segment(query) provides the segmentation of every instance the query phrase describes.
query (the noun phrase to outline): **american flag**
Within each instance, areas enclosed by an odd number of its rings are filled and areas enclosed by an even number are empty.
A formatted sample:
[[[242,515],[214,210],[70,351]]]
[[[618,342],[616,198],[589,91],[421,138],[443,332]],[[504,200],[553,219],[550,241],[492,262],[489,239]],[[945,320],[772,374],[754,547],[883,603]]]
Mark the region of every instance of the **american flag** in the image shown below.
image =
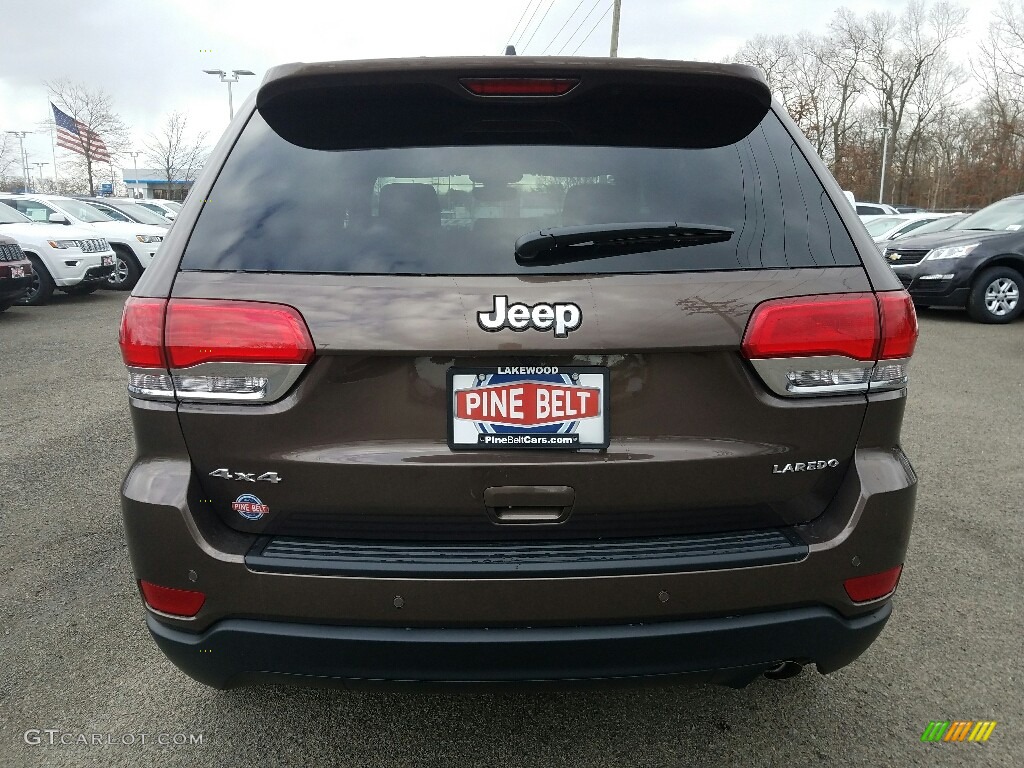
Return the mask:
[[[93,160],[110,163],[111,159],[108,149],[98,134],[91,130],[85,125],[62,111],[51,102],[57,131],[56,143],[63,148],[85,155],[87,146]]]

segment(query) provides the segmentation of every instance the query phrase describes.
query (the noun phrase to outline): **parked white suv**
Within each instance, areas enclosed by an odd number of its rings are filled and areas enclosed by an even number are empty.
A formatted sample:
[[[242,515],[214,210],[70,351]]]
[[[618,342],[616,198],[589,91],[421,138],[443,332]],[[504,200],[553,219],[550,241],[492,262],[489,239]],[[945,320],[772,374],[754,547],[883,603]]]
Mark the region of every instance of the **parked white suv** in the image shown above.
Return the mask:
[[[129,290],[135,285],[144,269],[150,265],[166,233],[165,227],[117,221],[87,203],[73,198],[47,195],[0,195],[0,201],[26,215],[33,221],[74,225],[89,229],[109,242],[117,257],[115,271],[108,283],[111,287],[121,290]]]
[[[115,254],[106,240],[95,232],[84,228],[55,224],[35,223],[9,206],[0,205],[0,233],[16,240],[32,263],[33,278],[28,293],[17,301],[21,304],[38,305],[46,303],[56,289],[73,295],[91,293],[103,285],[114,270]]]

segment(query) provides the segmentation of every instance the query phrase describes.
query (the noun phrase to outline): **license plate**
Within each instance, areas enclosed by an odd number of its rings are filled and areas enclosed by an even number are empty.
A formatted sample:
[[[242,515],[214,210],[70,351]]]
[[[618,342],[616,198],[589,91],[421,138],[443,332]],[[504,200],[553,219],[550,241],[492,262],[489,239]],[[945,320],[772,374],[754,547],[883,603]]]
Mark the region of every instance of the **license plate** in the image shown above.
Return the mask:
[[[111,254],[107,256],[101,256],[101,266],[109,266],[114,264],[114,258]]]
[[[511,365],[481,368],[451,368],[448,373],[448,443],[455,450],[518,449],[538,448],[570,450],[607,448],[609,443],[609,372],[607,368],[574,366],[520,366]]]
[[[25,267],[21,266],[16,267],[11,267],[11,278],[24,278],[26,275]]]

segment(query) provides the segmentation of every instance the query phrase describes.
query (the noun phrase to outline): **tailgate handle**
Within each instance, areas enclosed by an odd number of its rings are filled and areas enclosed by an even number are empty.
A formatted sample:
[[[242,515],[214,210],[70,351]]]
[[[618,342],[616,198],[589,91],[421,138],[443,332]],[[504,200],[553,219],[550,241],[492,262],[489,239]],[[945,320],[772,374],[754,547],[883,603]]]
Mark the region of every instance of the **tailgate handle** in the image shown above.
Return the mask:
[[[568,518],[575,500],[575,490],[567,486],[499,486],[484,489],[484,501],[489,515],[494,522],[506,524],[557,523],[564,522]]]

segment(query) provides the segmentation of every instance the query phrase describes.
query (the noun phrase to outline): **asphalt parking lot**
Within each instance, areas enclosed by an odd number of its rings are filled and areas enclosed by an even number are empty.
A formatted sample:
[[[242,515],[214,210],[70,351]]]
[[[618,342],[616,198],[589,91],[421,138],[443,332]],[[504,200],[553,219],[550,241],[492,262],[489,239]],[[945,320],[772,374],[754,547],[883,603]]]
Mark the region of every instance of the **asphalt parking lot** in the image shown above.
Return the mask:
[[[127,556],[116,492],[133,450],[116,335],[123,294],[102,292],[77,298],[58,295],[51,307],[10,309],[0,322],[0,766],[414,765],[709,765],[765,766],[800,765],[1024,765],[1024,320],[1005,327],[975,325],[961,312],[924,311],[904,432],[906,447],[921,477],[916,525],[893,619],[878,642],[856,663],[827,678],[810,671],[786,682],[759,681],[743,691],[703,686],[480,693],[373,692],[269,687],[217,692],[191,681],[164,659],[147,635]],[[919,737],[930,720],[998,720],[987,744],[922,744]],[[47,728],[62,734],[101,734],[105,744],[48,744]],[[202,744],[167,746],[154,743],[160,734],[201,736]],[[41,745],[26,744],[29,729],[41,730]]]

